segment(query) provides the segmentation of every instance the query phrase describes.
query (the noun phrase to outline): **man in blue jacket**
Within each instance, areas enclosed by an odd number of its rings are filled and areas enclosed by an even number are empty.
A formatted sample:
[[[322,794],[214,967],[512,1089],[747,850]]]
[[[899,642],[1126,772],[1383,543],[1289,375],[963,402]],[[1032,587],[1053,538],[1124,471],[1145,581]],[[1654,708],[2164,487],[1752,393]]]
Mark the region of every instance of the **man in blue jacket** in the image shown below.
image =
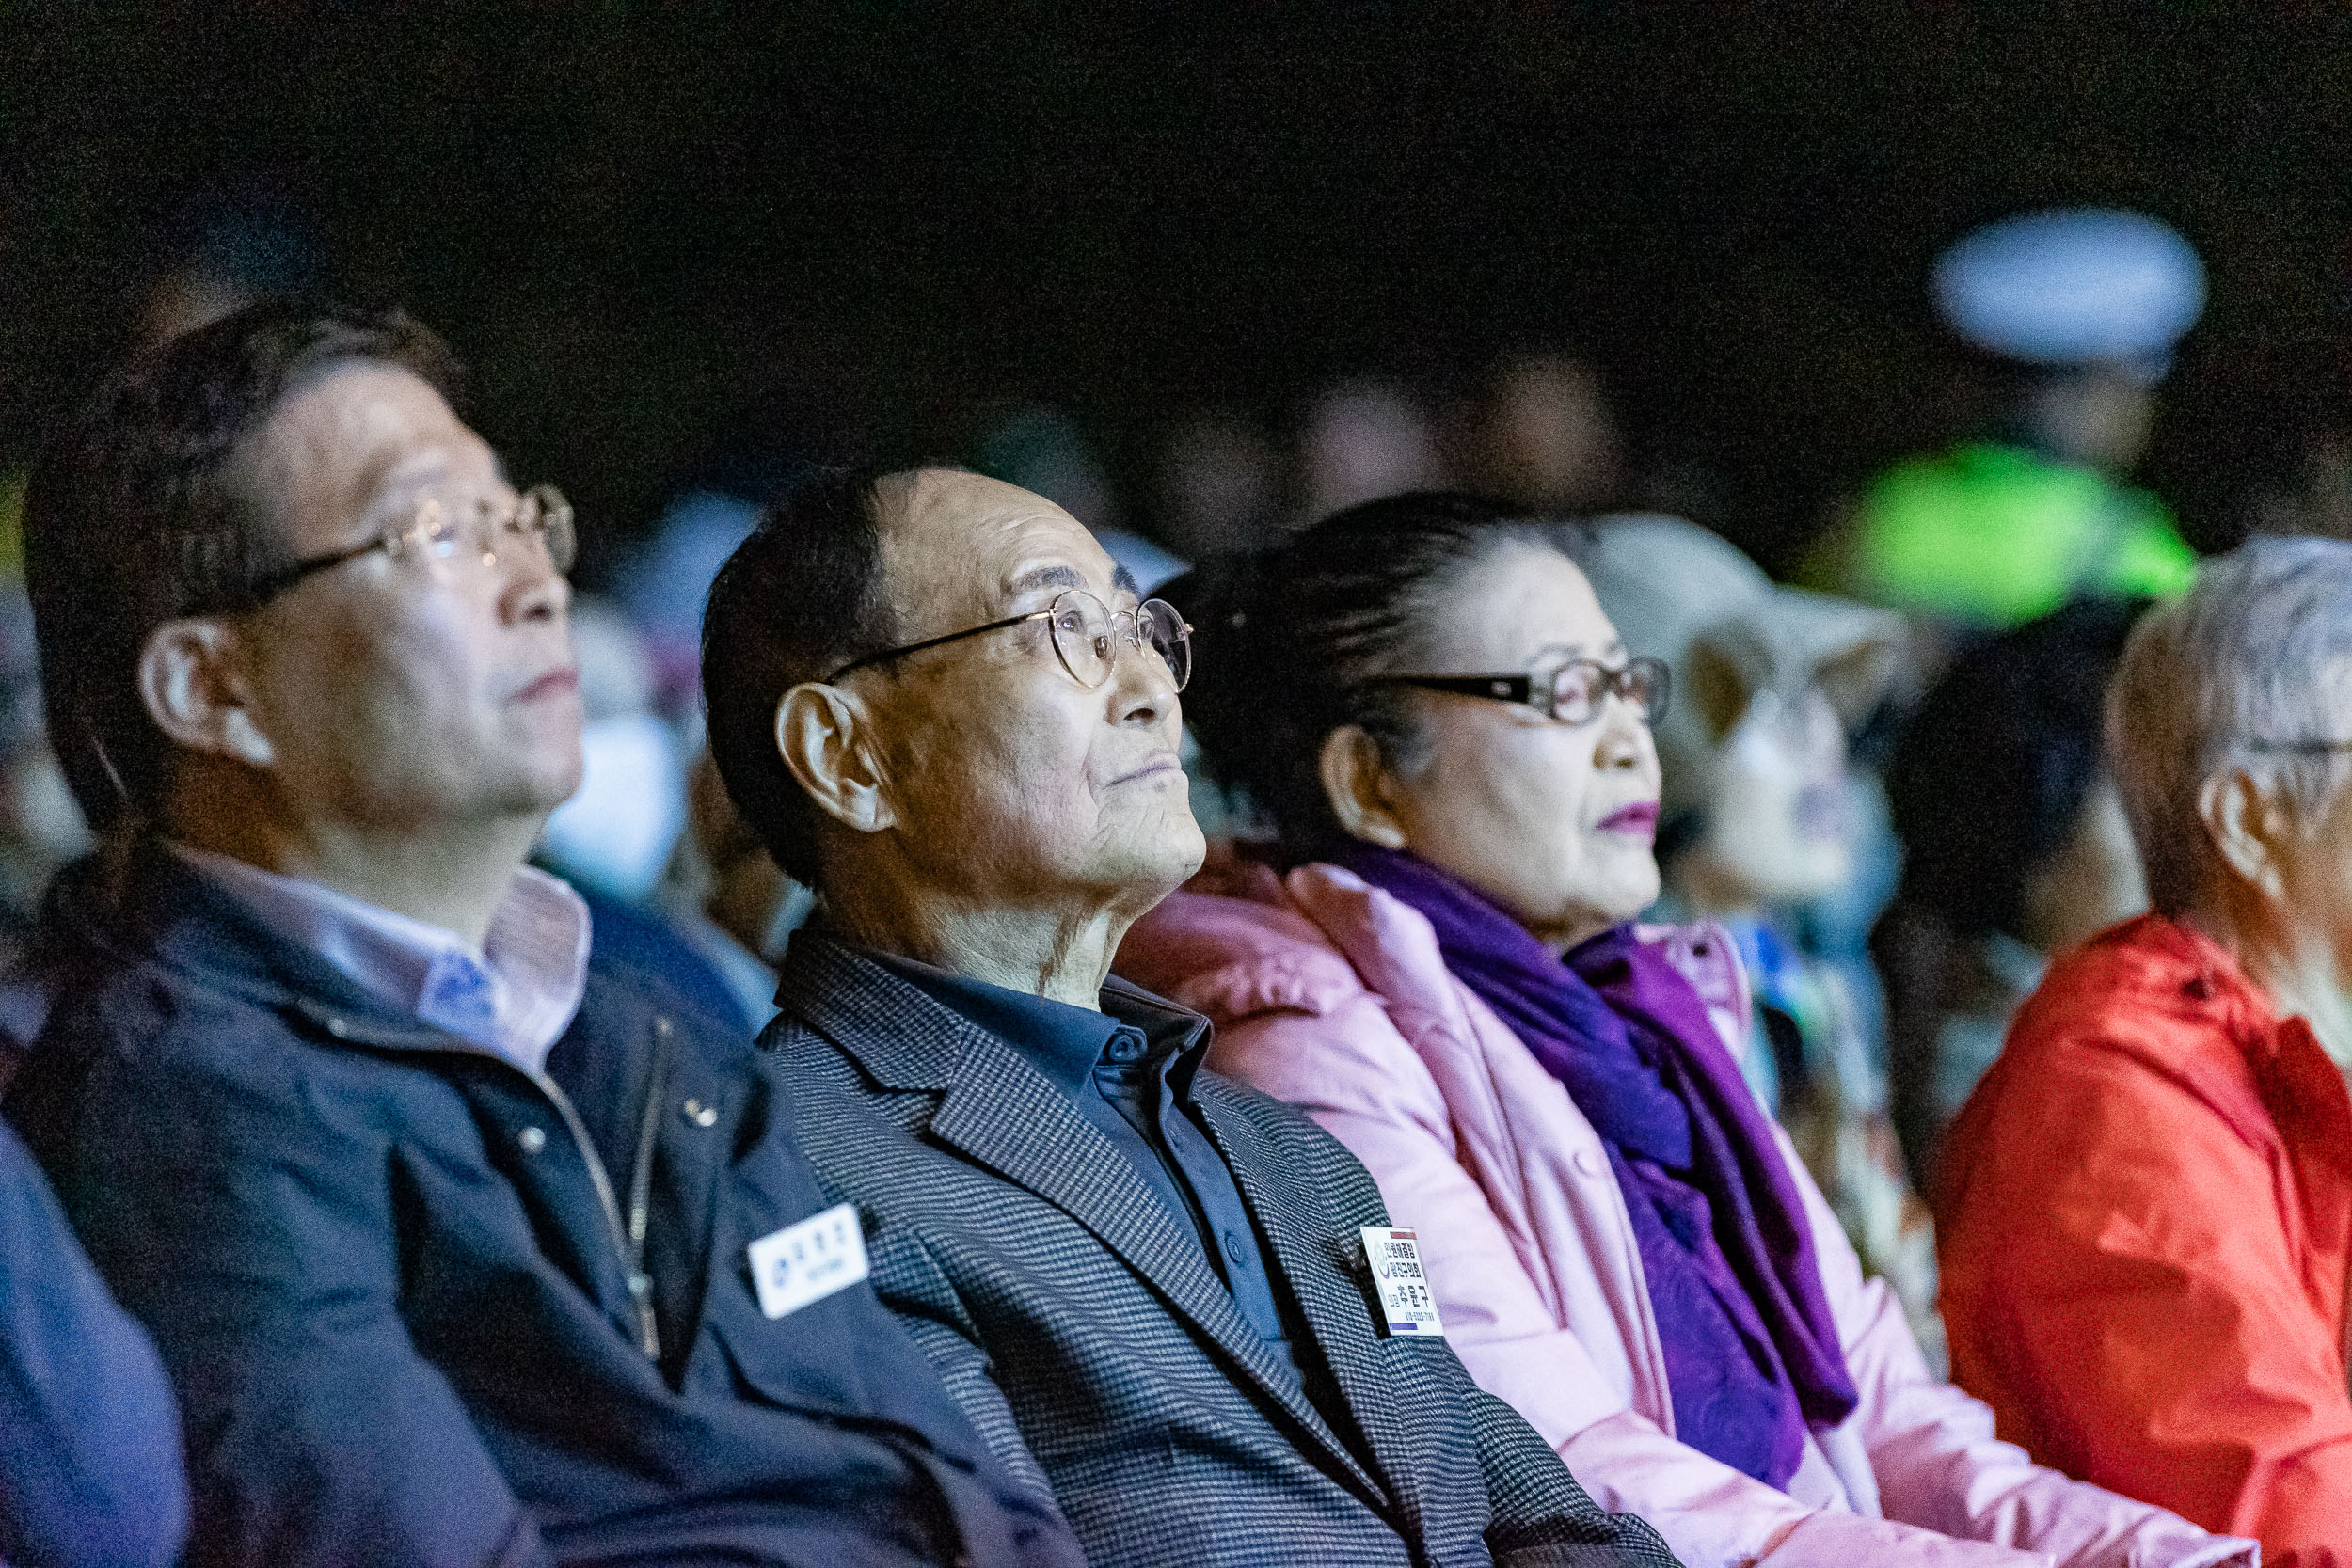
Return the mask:
[[[515,491],[488,447],[450,410],[447,351],[407,319],[268,305],[179,340],[111,380],[35,473],[26,549],[53,731],[75,793],[110,846],[67,917],[81,961],[8,1101],[107,1282],[154,1336],[183,1406],[194,1503],[190,1560],[199,1564],[758,1564],[1075,1566],[1079,1551],[1050,1497],[993,1459],[866,1282],[859,1215],[821,1196],[771,1070],[753,1049],[646,976],[589,959],[588,914],[569,887],[523,864],[547,814],[579,784],[581,712],[566,623],[571,513],[552,490]]]

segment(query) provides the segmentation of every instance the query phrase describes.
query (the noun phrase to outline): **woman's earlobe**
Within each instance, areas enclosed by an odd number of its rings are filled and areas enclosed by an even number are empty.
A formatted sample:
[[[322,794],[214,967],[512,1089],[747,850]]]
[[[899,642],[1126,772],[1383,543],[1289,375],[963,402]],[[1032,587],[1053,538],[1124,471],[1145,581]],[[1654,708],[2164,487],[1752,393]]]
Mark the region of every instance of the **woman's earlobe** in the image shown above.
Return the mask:
[[[1343,830],[1352,837],[1391,849],[1407,848],[1407,838],[1389,800],[1387,764],[1375,740],[1359,726],[1348,725],[1336,728],[1327,736],[1318,755],[1318,771],[1327,803]]]

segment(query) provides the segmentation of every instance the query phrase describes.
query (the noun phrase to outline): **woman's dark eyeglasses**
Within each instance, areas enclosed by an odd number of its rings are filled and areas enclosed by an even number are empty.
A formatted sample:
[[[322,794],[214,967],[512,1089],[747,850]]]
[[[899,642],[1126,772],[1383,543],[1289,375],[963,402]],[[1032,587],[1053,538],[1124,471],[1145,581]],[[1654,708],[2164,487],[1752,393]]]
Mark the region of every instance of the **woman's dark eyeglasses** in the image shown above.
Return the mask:
[[[310,578],[380,549],[398,566],[435,568],[468,558],[477,559],[485,571],[493,568],[501,552],[536,543],[559,575],[569,572],[577,544],[573,508],[552,485],[537,485],[508,503],[482,499],[469,505],[452,505],[433,497],[420,501],[407,521],[346,548],[303,558],[255,578],[238,596],[236,609],[257,610]]]
[[[1147,599],[1132,611],[1112,611],[1091,594],[1075,589],[1060,593],[1046,609],[866,655],[841,666],[824,678],[827,685],[858,669],[961,640],[1045,619],[1054,650],[1067,673],[1082,686],[1093,689],[1108,682],[1120,644],[1155,653],[1168,669],[1177,691],[1183,690],[1189,677],[1191,627],[1164,599]]]
[[[1563,724],[1581,725],[1596,720],[1612,691],[1624,699],[1645,723],[1656,724],[1665,713],[1671,693],[1670,670],[1661,659],[1637,656],[1615,669],[1592,659],[1575,659],[1526,673],[1456,675],[1403,674],[1375,677],[1370,684],[1397,685],[1526,705]]]

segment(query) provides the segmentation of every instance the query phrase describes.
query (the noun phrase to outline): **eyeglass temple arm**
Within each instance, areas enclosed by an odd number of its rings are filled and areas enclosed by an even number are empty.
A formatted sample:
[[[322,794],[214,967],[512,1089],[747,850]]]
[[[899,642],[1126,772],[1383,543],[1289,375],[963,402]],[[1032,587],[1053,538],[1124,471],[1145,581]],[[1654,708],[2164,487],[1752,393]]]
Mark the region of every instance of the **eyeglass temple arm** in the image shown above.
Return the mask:
[[[383,546],[384,541],[379,537],[341,550],[299,559],[258,577],[247,583],[236,598],[235,609],[256,609],[310,577],[350,562]]]
[[[833,684],[848,673],[864,667],[1048,616],[1056,612],[1049,608],[918,641],[875,652],[844,664],[826,676],[821,684]]]
[[[1444,692],[1494,698],[1525,704],[1533,690],[1533,678],[1525,673],[1444,676],[1440,675],[1399,674],[1375,677],[1375,684],[1394,684]]]

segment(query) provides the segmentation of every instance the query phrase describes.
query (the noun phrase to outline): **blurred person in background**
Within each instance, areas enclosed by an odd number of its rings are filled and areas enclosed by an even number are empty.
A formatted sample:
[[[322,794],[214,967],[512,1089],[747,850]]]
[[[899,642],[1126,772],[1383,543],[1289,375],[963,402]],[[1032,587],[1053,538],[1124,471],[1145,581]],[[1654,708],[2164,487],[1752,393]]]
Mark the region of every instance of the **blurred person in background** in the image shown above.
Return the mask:
[[[1159,449],[1160,534],[1182,555],[1195,560],[1269,547],[1296,523],[1280,510],[1284,476],[1279,451],[1271,436],[1255,422],[1231,408],[1208,408],[1183,416],[1162,432]],[[1198,743],[1188,730],[1182,746],[1196,822],[1212,837],[1221,836],[1235,820],[1235,804],[1199,763]]]
[[[687,828],[677,846],[659,894],[660,907],[679,937],[691,943],[733,992],[737,1006],[755,1035],[775,1014],[776,974],[791,934],[813,912],[814,895],[807,888],[785,876],[729,800],[722,778],[707,748],[697,755],[689,771]]]
[[[1941,1363],[1931,1236],[1924,1209],[1910,1191],[1889,1115],[1883,1037],[1874,976],[1865,958],[1812,952],[1800,941],[1796,914],[1806,903],[1838,897],[1860,877],[1881,878],[1893,851],[1875,784],[1849,768],[1846,737],[1884,691],[1899,656],[1901,623],[1885,611],[1776,585],[1728,542],[1679,517],[1623,515],[1601,520],[1585,565],[1593,587],[1629,651],[1661,660],[1674,672],[1682,697],[1655,729],[1665,778],[1658,852],[1671,908],[1682,917],[1718,920],[1740,950],[1755,1008],[1741,1065],[1767,1104],[1786,1126],[1870,1272],[1884,1276],[1902,1299],[1933,1366]]]
[[[1483,490],[1528,508],[1565,515],[1585,515],[1619,499],[1627,479],[1624,445],[1598,371],[1586,361],[1558,351],[1522,351],[1502,356],[1490,369],[1473,436],[1477,473]]]
[[[2005,1048],[1946,1137],[1938,1210],[1947,1319],[1958,1376],[1996,1409],[2003,1432],[2047,1463],[2264,1542],[2266,1563],[2318,1568],[2352,1563],[2352,1402],[2346,1381],[2346,1270],[2352,1237],[2352,543],[2297,539],[2257,541],[2205,565],[2186,597],[2151,611],[2132,632],[2106,701],[2106,758],[2139,854],[2152,911],[2059,957],[2017,1016]]]
[[[721,565],[755,526],[762,501],[753,495],[703,483],[674,498],[664,506],[648,537],[625,556],[612,576],[611,592],[643,639],[653,667],[658,712],[698,719],[700,630],[702,605]],[[767,491],[765,482],[746,482],[740,491]]]
[[[38,1035],[63,974],[64,954],[44,937],[43,904],[59,874],[90,847],[90,837],[48,739],[40,695],[39,662],[31,607],[23,588],[23,473],[0,474],[0,1091],[4,1091],[18,1061]]]
[[[2310,535],[2352,541],[2352,415],[2339,410],[2306,421],[2289,433],[2280,471],[2252,486],[2242,499],[2245,533],[2269,536]]]
[[[1160,433],[1157,448],[1157,533],[1176,554],[1193,561],[1269,545],[1280,529],[1281,456],[1273,439],[1262,427],[1234,409],[1209,407],[1179,417]]]
[[[2110,925],[2145,911],[2148,896],[2128,825],[2101,757],[2102,715],[2109,678],[2145,600],[2092,599],[2006,633],[1957,659],[1910,719],[1886,775],[1894,824],[1904,852],[1901,887],[1871,939],[1889,994],[1889,1077],[1894,1118],[1916,1191],[1932,1199],[1937,1149],[1945,1128],[1998,1053],[2016,1006],[2040,984],[2049,960]]]
[[[1201,661],[1189,709],[1212,756],[1275,820],[1279,843],[1229,854],[1133,927],[1119,971],[1213,1016],[1211,1066],[1308,1110],[1373,1170],[1398,1223],[1415,1228],[1445,1332],[1483,1386],[1517,1404],[1596,1495],[1650,1520],[1692,1567],[1965,1563],[2122,1568],[2251,1561],[2249,1549],[2042,1468],[1993,1437],[1991,1413],[1931,1375],[1884,1284],[1867,1281],[1819,1192],[1755,1100],[1734,1060],[1751,1025],[1742,962],[1720,924],[1652,928],[1631,924],[1661,886],[1650,841],[1661,792],[1647,721],[1673,710],[1663,667],[1629,654],[1572,558],[1582,543],[1565,529],[1465,497],[1420,494],[1375,503],[1316,525],[1271,558],[1219,562],[1173,587],[1198,608]]]
[[[31,604],[19,582],[0,582],[0,1091],[5,1089],[16,1061],[37,1037],[66,968],[66,956],[53,941],[42,911],[54,881],[90,847],[90,836],[48,738],[42,709]]]
[[[1183,570],[1185,563],[1160,545],[1118,526],[1114,492],[1098,453],[1074,420],[1059,409],[1035,404],[1016,406],[1003,413],[988,430],[978,446],[974,466],[978,472],[1046,498],[1083,524],[1146,594]]]
[[[41,1170],[13,1131],[0,1122],[0,1561],[34,1568],[169,1568],[184,1541],[189,1506],[177,1409],[165,1369],[145,1331],[115,1300],[81,1248]],[[64,971],[63,955],[44,928],[40,906],[57,871],[89,846],[87,830],[46,737],[31,605],[22,587],[21,484],[0,490],[0,1092],[40,1031]]]
[[[1361,377],[1340,380],[1319,390],[1307,403],[1299,422],[1295,460],[1301,515],[1311,520],[1374,499],[1431,487],[1443,480],[1438,444],[1430,411],[1406,386],[1386,378]]]
[[[645,641],[613,603],[586,594],[574,594],[569,617],[583,717],[583,779],[580,789],[549,816],[537,853],[547,865],[584,891],[623,903],[640,903],[654,891],[686,822],[686,763],[675,734],[656,712],[656,673]]]
[[[759,997],[747,999],[731,972],[725,946],[712,942],[707,927],[666,896],[666,881],[689,826],[688,761],[674,724],[655,711],[657,673],[643,637],[613,604],[589,594],[573,595],[569,621],[583,715],[581,780],[579,788],[549,816],[534,852],[534,862],[570,882],[587,905],[594,955],[658,977],[718,1028],[748,1039],[768,1016]]]
[[[653,663],[656,690],[653,707],[693,745],[700,735],[700,642],[704,604],[718,569],[755,527],[761,509],[809,469],[864,451],[873,439],[873,387],[858,356],[816,318],[797,317],[767,364],[765,380],[723,418],[670,482],[649,531],[614,560],[605,588],[633,624]]]
[[[40,1169],[13,1131],[0,1123],[0,1560],[25,1568],[171,1568],[185,1537],[190,1504],[178,1415],[166,1370],[146,1333],[114,1299],[77,1242]]]
[[[1942,320],[1971,350],[1991,356],[2005,388],[1996,427],[1937,455],[1906,459],[1880,477],[1808,568],[1808,577],[1860,598],[1978,631],[2017,625],[2085,594],[2167,595],[2185,590],[2196,559],[2159,500],[2122,483],[2143,455],[2153,414],[2153,389],[2174,347],[2204,305],[2204,272],[2194,251],[2170,229],[2138,214],[2097,210],[2061,210],[2025,214],[1973,231],[1939,260],[1934,282]]]
[[[150,237],[154,274],[137,315],[140,342],[151,346],[210,324],[263,298],[299,293],[316,287],[324,269],[324,252],[312,219],[290,181],[273,170],[251,170],[207,184],[185,198]]]
[[[105,1279],[156,1339],[186,1418],[194,1564],[678,1562],[1076,1565],[1079,1552],[1051,1503],[1003,1471],[860,1273],[805,1278],[796,1259],[843,1236],[749,1039],[714,1027],[658,978],[597,954],[580,898],[523,860],[581,773],[580,682],[568,628],[571,511],[546,486],[521,494],[446,399],[456,372],[441,341],[405,316],[272,303],[180,336],[111,376],[42,459],[27,508],[27,562],[52,727],[78,800],[110,846],[104,874],[65,917],[87,958],[12,1085],[7,1106]]]

